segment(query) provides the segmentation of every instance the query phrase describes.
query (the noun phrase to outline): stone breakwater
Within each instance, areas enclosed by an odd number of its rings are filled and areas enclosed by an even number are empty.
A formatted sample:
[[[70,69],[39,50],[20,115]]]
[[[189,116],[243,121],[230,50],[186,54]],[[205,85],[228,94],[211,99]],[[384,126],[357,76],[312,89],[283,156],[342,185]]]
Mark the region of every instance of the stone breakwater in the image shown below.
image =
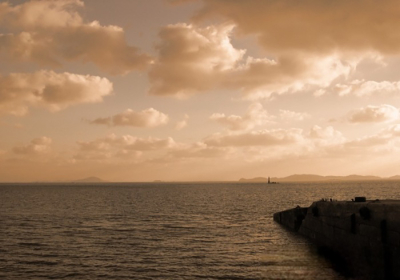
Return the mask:
[[[362,279],[400,279],[400,200],[380,200],[368,201],[361,197],[350,201],[338,201],[322,200],[314,203],[309,207],[298,207],[280,212],[274,214],[274,220],[284,226],[305,236],[318,246],[322,251],[327,252],[332,256],[338,257],[343,263],[351,274]]]

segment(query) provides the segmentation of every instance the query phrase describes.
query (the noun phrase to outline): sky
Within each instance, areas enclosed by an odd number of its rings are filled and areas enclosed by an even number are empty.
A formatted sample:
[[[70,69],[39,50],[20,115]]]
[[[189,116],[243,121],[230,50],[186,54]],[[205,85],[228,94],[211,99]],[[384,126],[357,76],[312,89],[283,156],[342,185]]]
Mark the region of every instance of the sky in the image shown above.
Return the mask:
[[[109,181],[194,181],[233,180],[262,176],[281,177],[293,174],[344,175],[355,174],[387,177],[400,174],[400,6],[397,0],[81,0],[42,0],[20,1],[0,1],[0,181],[61,181],[96,176]]]

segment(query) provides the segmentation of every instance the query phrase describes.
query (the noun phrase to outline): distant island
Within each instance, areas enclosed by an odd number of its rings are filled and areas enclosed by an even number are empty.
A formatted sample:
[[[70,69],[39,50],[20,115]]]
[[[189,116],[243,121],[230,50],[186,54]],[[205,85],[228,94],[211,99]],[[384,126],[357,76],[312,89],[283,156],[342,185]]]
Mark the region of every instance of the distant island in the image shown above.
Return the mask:
[[[267,182],[268,180],[267,178],[263,177],[258,177],[249,179],[243,178],[239,179],[240,182]]]
[[[106,182],[108,182],[97,177],[91,176],[93,177],[89,177],[85,178],[72,181],[72,182],[81,183],[93,183]]]
[[[325,176],[310,174],[296,174],[285,177],[280,178],[276,177],[270,177],[271,181],[282,182],[305,182],[328,181],[354,181],[375,180],[400,180],[400,175],[397,175],[389,177],[369,176],[359,175],[337,176]],[[261,177],[249,178],[251,179],[243,178],[239,179],[239,182],[263,182],[267,183],[269,178]]]

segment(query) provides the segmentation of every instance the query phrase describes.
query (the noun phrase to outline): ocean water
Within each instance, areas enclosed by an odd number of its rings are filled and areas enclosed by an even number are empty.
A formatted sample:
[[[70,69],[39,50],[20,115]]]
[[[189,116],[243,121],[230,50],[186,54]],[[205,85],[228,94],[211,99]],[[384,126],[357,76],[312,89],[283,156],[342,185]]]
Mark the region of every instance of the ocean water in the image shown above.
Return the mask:
[[[308,206],[314,201],[323,198],[333,198],[339,200],[348,200],[355,196],[365,196],[369,199],[400,199],[400,182],[381,182],[289,183],[270,185],[256,183],[128,183],[73,184],[0,184],[0,279],[245,279],[346,279],[332,268],[332,264],[316,253],[316,249],[303,238],[287,231],[273,221],[272,216],[274,212],[297,206]]]

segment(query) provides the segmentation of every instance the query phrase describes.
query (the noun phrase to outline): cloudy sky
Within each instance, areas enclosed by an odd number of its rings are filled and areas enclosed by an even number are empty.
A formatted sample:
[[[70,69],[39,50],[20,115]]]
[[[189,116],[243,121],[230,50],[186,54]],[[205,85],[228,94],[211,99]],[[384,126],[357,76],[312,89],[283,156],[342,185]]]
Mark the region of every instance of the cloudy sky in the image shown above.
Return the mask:
[[[0,1],[0,181],[72,180],[90,176],[97,176],[111,181],[194,180],[236,180],[242,177],[277,176],[305,173],[325,175],[347,175],[351,174],[389,176],[400,174],[400,6],[397,0],[150,0],[43,0],[21,1]]]

